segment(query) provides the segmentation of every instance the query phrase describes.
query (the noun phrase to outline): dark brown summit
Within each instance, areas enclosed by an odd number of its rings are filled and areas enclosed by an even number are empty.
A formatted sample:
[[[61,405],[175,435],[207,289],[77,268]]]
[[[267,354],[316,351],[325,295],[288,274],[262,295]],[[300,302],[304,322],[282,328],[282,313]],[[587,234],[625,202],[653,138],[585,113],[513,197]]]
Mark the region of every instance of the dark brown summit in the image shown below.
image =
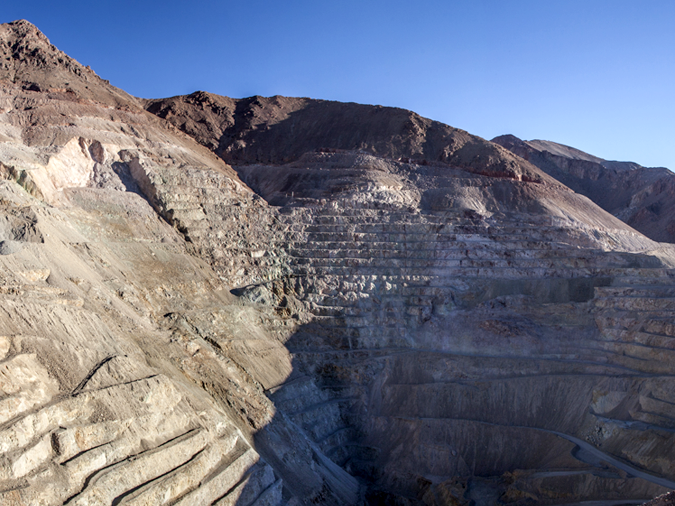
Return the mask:
[[[212,150],[227,162],[233,164],[282,164],[297,160],[306,152],[327,149],[359,151],[395,160],[409,159],[421,164],[436,163],[451,165],[480,175],[534,182],[555,182],[538,169],[499,146],[459,129],[422,117],[415,113],[404,109],[320,100],[277,96],[268,98],[258,96],[242,99],[235,99],[199,91],[190,95],[146,101],[147,110],[167,120]]]

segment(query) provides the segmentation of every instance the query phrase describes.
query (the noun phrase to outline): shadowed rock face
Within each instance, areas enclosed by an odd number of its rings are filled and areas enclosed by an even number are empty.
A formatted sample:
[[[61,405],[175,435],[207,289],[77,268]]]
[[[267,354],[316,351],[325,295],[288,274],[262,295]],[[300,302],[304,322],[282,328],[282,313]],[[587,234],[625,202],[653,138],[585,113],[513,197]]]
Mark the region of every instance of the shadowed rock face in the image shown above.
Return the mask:
[[[400,110],[281,97],[234,100],[203,93],[144,103],[158,118],[60,53],[28,22],[0,26],[1,40],[12,62],[0,82],[0,501],[10,505],[109,504],[166,505],[396,504],[427,505],[512,503],[518,505],[650,499],[675,486],[673,354],[675,350],[674,246],[655,243],[515,155],[485,140]]]
[[[637,230],[654,240],[675,243],[675,175],[666,168],[647,168],[632,162],[620,162],[603,160],[575,149],[548,141],[523,141],[511,135],[503,135],[492,140],[535,165],[548,174],[577,192],[586,196],[601,207]]]
[[[288,166],[245,166],[236,169],[268,199],[280,204],[276,239],[256,255],[271,268],[281,260],[290,274],[235,290],[238,296],[273,308],[288,326],[283,341],[293,357],[293,371],[288,381],[270,392],[278,414],[293,423],[331,459],[363,481],[369,502],[390,504],[400,500],[438,505],[483,497],[554,505],[564,499],[647,499],[674,482],[656,482],[631,474],[666,448],[648,450],[634,438],[654,431],[666,435],[671,425],[650,425],[638,392],[651,392],[657,398],[668,390],[669,359],[659,357],[656,327],[670,320],[670,306],[657,309],[671,289],[669,262],[656,250],[671,251],[633,233],[617,221],[590,226],[552,214],[547,208],[574,209],[573,203],[543,205],[543,195],[556,196],[518,181],[491,180],[462,171],[396,162],[357,153],[313,153]],[[210,220],[186,224],[201,251],[219,251]],[[612,454],[634,466],[602,468]],[[231,251],[230,259],[245,258],[247,252]],[[673,476],[669,470],[649,468],[658,475]],[[261,445],[270,441],[264,434],[255,440]]]
[[[400,135],[400,125],[415,115],[400,110],[277,97],[236,100],[202,93],[148,102],[148,109],[172,122],[233,164],[240,177],[270,204],[279,207],[282,235],[261,259],[284,259],[291,275],[235,291],[242,297],[275,306],[279,315],[301,322],[285,341],[294,358],[291,378],[271,394],[276,407],[338,464],[363,480],[370,503],[456,504],[475,499],[480,505],[500,502],[552,504],[585,500],[645,499],[674,485],[672,470],[645,465],[660,459],[637,440],[651,432],[669,435],[670,423],[650,424],[646,396],[658,397],[656,384],[639,379],[654,374],[666,383],[671,366],[659,358],[652,331],[670,320],[669,292],[671,248],[647,242],[584,198],[540,175],[535,182],[479,170],[471,164],[493,148],[480,138],[470,138],[477,155],[468,162],[436,156],[444,141],[450,153],[455,130],[423,119],[420,137]],[[507,157],[490,165],[511,161],[537,175],[528,163]],[[195,242],[216,251],[205,230]],[[344,131],[331,126],[353,121]],[[439,139],[437,144],[419,141],[431,137]],[[639,474],[644,465],[654,474]]]

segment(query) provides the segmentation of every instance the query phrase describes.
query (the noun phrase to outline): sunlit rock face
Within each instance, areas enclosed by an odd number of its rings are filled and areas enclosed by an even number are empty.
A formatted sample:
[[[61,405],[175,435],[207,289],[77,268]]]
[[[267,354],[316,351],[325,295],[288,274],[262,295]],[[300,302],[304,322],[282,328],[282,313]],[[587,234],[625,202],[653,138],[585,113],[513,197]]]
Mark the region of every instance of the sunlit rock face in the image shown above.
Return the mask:
[[[575,191],[588,197],[601,207],[653,240],[674,243],[675,239],[675,174],[664,167],[644,167],[632,162],[621,162],[604,160],[570,147],[547,141],[523,141],[511,135],[504,135],[491,140],[534,164]]]
[[[202,93],[160,101],[140,101],[113,87],[56,49],[31,23],[22,21],[0,26],[0,345],[0,505],[132,505],[465,504],[557,504],[597,500],[646,500],[675,487],[672,362],[675,346],[673,246],[651,241],[523,159],[480,138],[402,110],[279,97],[235,100]]]
[[[272,311],[254,308],[229,293],[230,288],[196,252],[184,235],[167,221],[177,207],[191,213],[192,191],[177,192],[167,199],[153,185],[159,176],[169,186],[171,170],[205,174],[218,185],[220,204],[232,208],[229,231],[236,235],[246,228],[241,218],[250,212],[260,214],[260,201],[225,163],[184,135],[144,111],[134,98],[112,87],[50,45],[46,38],[26,21],[0,26],[0,48],[4,54],[0,86],[1,117],[0,170],[0,335],[0,503],[10,505],[69,504],[246,504],[278,504],[282,497],[280,478],[253,447],[253,435],[274,418],[274,407],[263,390],[282,382],[291,371],[290,357],[282,344],[263,329],[263,320],[277,318]],[[204,185],[193,177],[195,190]]]

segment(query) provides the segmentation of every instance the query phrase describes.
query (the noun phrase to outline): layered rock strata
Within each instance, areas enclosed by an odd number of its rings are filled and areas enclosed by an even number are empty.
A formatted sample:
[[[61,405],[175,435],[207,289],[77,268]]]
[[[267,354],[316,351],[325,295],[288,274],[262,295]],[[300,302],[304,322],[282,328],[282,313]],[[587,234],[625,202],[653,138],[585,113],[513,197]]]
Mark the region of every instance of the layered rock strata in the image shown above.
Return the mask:
[[[670,374],[668,332],[660,333],[672,319],[672,249],[646,240],[581,197],[554,184],[521,161],[532,177],[482,172],[469,165],[425,158],[409,159],[383,141],[393,133],[385,128],[359,146],[315,127],[322,137],[299,136],[300,151],[278,153],[275,139],[298,125],[294,117],[314,118],[311,108],[325,110],[330,105],[302,102],[301,111],[279,116],[284,97],[237,101],[202,94],[150,102],[149,107],[231,162],[243,180],[281,211],[278,219],[288,235],[266,255],[271,263],[285,257],[292,275],[236,291],[256,302],[277,304],[277,311],[301,322],[286,343],[295,360],[291,379],[271,394],[276,407],[303,429],[337,463],[368,483],[370,502],[452,504],[463,501],[555,504],[563,501],[645,499],[673,487],[673,472],[658,464],[668,462],[669,445],[643,444],[644,438],[670,439],[669,413],[651,411],[651,399],[667,411]],[[475,160],[491,152],[489,147],[476,149]],[[225,120],[207,133],[197,125],[212,124]]]
[[[671,356],[675,351],[674,247],[651,241],[529,163],[495,144],[405,111],[283,97],[234,100],[202,93],[160,101],[140,101],[113,87],[59,51],[28,22],[0,26],[0,45],[5,61],[0,72],[0,299],[0,502],[4,504],[213,504],[217,505],[340,504],[559,504],[582,501],[641,501],[675,488],[672,454],[674,407]]]
[[[2,273],[0,331],[2,346],[2,371],[0,503],[11,504],[198,504],[229,500],[252,479],[259,494],[279,491],[271,469],[261,460],[247,438],[249,430],[239,417],[229,416],[217,398],[198,386],[209,368],[224,377],[231,364],[177,324],[173,317],[197,308],[215,315],[232,306],[207,267],[188,254],[178,233],[158,219],[146,202],[135,194],[112,195],[89,189],[67,190],[73,207],[57,209],[30,198],[11,182],[0,186],[6,216],[32,215],[32,223],[41,241],[17,240],[17,228],[12,228],[14,251],[1,255]],[[246,398],[263,422],[270,408],[259,393],[251,377],[239,377],[240,388],[250,390]],[[246,315],[246,307],[230,308]]]
[[[54,48],[34,26],[22,21],[0,26],[0,43],[5,63],[0,74],[1,131],[0,156],[0,264],[0,349],[2,362],[0,414],[0,503],[11,505],[66,504],[281,504],[294,495],[254,447],[253,437],[274,418],[275,408],[263,392],[283,382],[291,370],[289,353],[264,327],[279,318],[271,309],[257,308],[229,294],[229,287],[198,254],[173,214],[177,208],[193,217],[198,214],[189,206],[204,185],[218,184],[218,205],[230,213],[225,243],[255,245],[256,235],[247,231],[246,216],[263,217],[265,206],[220,159],[181,133],[143,110],[134,98],[113,87]],[[301,490],[305,499],[323,497],[336,503],[357,501],[355,480],[331,463],[329,470],[310,453],[286,457],[286,465],[302,470],[306,480],[315,480]],[[174,172],[186,174],[191,187],[168,194]],[[239,266],[241,280],[257,281],[254,257]],[[342,478],[348,484],[334,494],[325,489]]]
[[[563,500],[646,499],[672,487],[673,470],[644,464],[668,461],[669,445],[642,446],[642,437],[671,437],[667,411],[652,412],[647,397],[668,411],[671,368],[667,335],[655,330],[672,322],[672,249],[646,240],[595,208],[594,227],[545,212],[520,212],[506,194],[516,192],[523,210],[542,200],[542,191],[562,210],[566,195],[556,196],[542,187],[527,195],[520,187],[530,183],[497,181],[443,168],[403,164],[356,153],[317,153],[289,166],[238,166],[247,182],[267,182],[263,196],[282,205],[278,219],[287,235],[268,256],[272,264],[282,257],[293,272],[289,277],[235,291],[253,301],[276,305],[277,312],[298,325],[285,342],[293,357],[293,372],[286,384],[271,391],[274,406],[301,428],[333,460],[369,485],[369,501],[388,503],[404,500],[435,504],[488,497],[505,502],[531,501],[555,505]],[[482,214],[464,203],[453,207],[431,197],[469,187],[485,206]],[[423,176],[429,188],[423,193],[409,183]],[[331,181],[333,198],[322,192]],[[274,185],[268,175],[277,172]]]

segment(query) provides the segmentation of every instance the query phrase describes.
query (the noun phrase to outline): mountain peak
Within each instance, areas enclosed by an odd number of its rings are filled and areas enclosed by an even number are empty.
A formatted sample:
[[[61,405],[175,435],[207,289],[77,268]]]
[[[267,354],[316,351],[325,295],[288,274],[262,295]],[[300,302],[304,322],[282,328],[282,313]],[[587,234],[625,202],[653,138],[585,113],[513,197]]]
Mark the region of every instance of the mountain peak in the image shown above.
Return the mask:
[[[117,106],[136,104],[136,99],[109,84],[88,67],[81,64],[54,46],[44,34],[34,25],[28,21],[23,19],[0,25],[0,82],[17,85],[28,91],[67,92],[80,99],[91,100],[108,105]]]
[[[17,35],[24,36],[32,34],[36,35],[45,39],[47,39],[45,35],[33,24],[27,20],[23,19],[19,19],[5,24],[5,25],[13,30]]]
[[[48,38],[36,27],[31,23],[25,20],[20,20],[0,25],[0,56],[2,60],[0,67],[0,79],[19,84],[31,83],[40,88],[59,87],[65,87],[72,79],[66,78],[65,73],[69,73],[81,78],[87,78],[88,73],[94,74],[51,44]]]

